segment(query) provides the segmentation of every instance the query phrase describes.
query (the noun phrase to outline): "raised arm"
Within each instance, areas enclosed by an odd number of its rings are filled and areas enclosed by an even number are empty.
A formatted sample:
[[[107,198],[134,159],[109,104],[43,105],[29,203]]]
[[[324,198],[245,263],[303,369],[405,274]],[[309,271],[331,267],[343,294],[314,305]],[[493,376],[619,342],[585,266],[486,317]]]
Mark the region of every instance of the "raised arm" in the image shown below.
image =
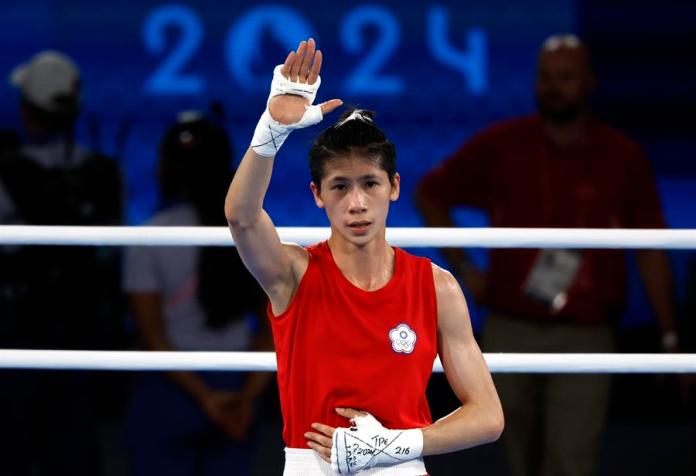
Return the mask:
[[[263,203],[270,181],[276,153],[289,133],[294,129],[316,124],[326,114],[342,104],[340,100],[335,99],[316,106],[311,106],[319,84],[319,75],[322,63],[322,52],[317,50],[313,38],[300,43],[298,49],[289,53],[282,67],[276,68],[267,107],[259,122],[250,146],[246,152],[231,184],[225,202],[225,215],[242,260],[270,298],[273,310],[277,314],[282,312],[287,306],[307,265],[307,253],[298,246],[282,244],[270,218],[263,208]]]

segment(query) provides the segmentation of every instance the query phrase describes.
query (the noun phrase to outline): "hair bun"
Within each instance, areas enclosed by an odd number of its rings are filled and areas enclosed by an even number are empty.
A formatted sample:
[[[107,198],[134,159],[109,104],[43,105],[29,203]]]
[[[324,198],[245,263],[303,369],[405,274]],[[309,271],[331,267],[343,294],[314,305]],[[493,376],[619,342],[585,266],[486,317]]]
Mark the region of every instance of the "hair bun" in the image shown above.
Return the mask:
[[[364,122],[368,122],[374,125],[374,120],[375,112],[368,110],[355,108],[355,109],[350,110],[343,113],[335,125],[336,128],[340,127],[352,120],[359,120]]]

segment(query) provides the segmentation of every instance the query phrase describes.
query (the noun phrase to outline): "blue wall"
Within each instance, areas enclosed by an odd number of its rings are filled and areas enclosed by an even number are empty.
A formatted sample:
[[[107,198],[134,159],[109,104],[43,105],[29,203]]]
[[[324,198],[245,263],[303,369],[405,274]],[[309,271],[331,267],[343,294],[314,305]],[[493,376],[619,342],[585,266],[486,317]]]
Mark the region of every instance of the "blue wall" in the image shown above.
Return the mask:
[[[531,91],[535,53],[541,41],[552,32],[575,30],[575,11],[573,1],[542,0],[523,2],[508,1],[412,3],[385,1],[375,3],[306,1],[265,4],[254,2],[97,2],[76,0],[16,3],[0,20],[0,45],[6,53],[0,59],[0,71],[6,72],[41,48],[55,48],[66,52],[77,60],[84,74],[85,112],[79,133],[84,141],[118,157],[126,171],[129,195],[128,222],[140,223],[152,213],[156,200],[152,183],[157,143],[164,129],[182,109],[206,109],[211,101],[221,101],[239,157],[245,148],[265,102],[271,71],[302,38],[313,35],[326,56],[320,99],[339,97],[348,103],[378,111],[380,119],[399,149],[399,166],[405,182],[404,202],[408,202],[411,188],[420,175],[454,149],[465,137],[495,120],[529,112],[533,107]],[[278,224],[322,225],[321,215],[314,212],[307,189],[306,149],[317,129],[293,135],[283,152],[281,165],[267,203]],[[12,126],[16,118],[16,93],[6,84],[0,91],[6,100],[0,102],[0,123]],[[393,225],[411,225],[420,223],[410,203],[401,203],[393,217]]]

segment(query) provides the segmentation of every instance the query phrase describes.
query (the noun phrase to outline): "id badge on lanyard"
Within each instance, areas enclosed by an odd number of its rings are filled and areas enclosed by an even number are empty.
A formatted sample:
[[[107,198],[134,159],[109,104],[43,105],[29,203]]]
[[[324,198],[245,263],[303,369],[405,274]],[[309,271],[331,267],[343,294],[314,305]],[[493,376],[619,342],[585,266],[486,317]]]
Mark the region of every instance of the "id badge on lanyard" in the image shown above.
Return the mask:
[[[560,249],[544,249],[539,251],[536,259],[523,285],[523,290],[526,295],[545,304],[551,312],[556,313],[560,312],[566,304],[568,299],[567,293],[574,281],[581,263],[581,255],[579,251]]]

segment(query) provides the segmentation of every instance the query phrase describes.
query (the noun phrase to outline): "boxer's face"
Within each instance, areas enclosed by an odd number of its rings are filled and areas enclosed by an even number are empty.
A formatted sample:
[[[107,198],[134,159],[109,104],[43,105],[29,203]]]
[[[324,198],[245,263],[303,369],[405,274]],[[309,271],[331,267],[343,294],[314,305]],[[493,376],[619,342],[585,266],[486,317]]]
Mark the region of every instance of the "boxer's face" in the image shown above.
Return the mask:
[[[324,165],[324,172],[319,188],[312,182],[311,187],[317,206],[325,209],[333,231],[349,241],[362,245],[384,231],[390,203],[398,199],[400,187],[400,178],[397,173],[391,183],[387,172],[378,165],[379,162],[371,158],[353,154],[331,160]]]

